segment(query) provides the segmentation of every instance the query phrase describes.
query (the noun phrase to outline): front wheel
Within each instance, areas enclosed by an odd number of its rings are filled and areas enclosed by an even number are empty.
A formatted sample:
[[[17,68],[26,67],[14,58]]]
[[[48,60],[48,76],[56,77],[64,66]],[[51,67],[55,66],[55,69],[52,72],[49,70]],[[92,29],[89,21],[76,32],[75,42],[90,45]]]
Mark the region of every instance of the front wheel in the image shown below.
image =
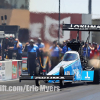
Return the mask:
[[[39,67],[36,67],[36,70],[35,75],[38,76],[39,76],[40,72],[40,71]],[[35,82],[36,86],[40,86],[40,81],[39,80],[35,80]]]
[[[64,76],[64,68],[62,67],[60,67],[60,76]],[[60,80],[60,87],[64,86],[64,80]]]

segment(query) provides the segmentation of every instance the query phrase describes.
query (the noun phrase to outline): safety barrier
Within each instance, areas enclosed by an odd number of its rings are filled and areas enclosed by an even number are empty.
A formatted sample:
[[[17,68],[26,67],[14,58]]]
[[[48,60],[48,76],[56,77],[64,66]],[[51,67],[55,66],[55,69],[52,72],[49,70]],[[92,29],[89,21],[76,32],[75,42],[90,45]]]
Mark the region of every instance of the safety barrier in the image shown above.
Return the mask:
[[[20,78],[18,77],[21,75],[22,71],[22,60],[8,60],[4,61],[0,61],[0,80],[8,80]]]

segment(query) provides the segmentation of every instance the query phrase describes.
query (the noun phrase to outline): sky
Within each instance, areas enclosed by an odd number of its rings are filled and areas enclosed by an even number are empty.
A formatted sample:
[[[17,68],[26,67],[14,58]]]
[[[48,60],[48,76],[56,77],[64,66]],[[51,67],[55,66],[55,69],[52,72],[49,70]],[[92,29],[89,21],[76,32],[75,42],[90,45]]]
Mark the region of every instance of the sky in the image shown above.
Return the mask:
[[[79,13],[88,14],[88,0],[60,0],[60,12],[63,13]],[[51,13],[52,12],[59,12],[59,0],[30,0],[29,6],[29,10],[32,12],[47,12]],[[100,18],[100,0],[92,0],[92,19]]]

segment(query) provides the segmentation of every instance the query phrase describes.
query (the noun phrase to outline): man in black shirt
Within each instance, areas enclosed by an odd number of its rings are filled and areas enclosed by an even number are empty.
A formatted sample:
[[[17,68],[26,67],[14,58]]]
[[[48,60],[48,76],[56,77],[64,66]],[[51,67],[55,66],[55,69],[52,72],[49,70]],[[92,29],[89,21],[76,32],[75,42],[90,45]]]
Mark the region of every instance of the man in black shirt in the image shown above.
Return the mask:
[[[4,47],[4,51],[5,49],[4,54],[5,59],[8,52],[9,40],[8,38],[5,38],[5,40],[4,44],[5,42]]]
[[[9,42],[9,47],[14,47],[14,44],[13,39],[14,38],[10,37]],[[12,59],[13,50],[9,49],[8,50],[8,58],[11,59]]]

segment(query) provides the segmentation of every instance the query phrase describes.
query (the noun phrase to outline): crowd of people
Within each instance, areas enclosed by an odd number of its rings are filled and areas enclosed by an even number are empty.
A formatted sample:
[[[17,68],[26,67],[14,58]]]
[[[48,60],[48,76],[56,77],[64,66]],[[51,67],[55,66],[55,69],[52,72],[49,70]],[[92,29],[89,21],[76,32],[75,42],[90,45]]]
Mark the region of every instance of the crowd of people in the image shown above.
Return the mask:
[[[22,54],[23,52],[27,52],[27,54],[28,60],[27,60],[30,71],[30,75],[32,75],[33,72],[31,71],[35,70],[33,66],[38,66],[38,63],[35,62],[38,62],[39,59],[37,58],[41,58],[41,63],[43,67],[43,64],[44,56],[43,56],[45,52],[45,44],[43,43],[41,38],[38,38],[36,43],[33,39],[30,39],[25,45],[25,46],[22,45],[17,38],[15,39],[11,37],[8,39],[9,38],[5,38],[4,51],[4,57],[8,59],[12,59],[12,56],[15,55],[16,55],[16,59],[21,60],[22,60]],[[49,58],[50,56],[51,64],[51,70],[58,64],[61,58],[66,52],[71,50],[71,48],[67,47],[67,43],[71,42],[69,40],[67,41],[63,41],[63,44],[57,44],[57,41],[53,41],[52,45],[50,47],[48,53]],[[100,46],[96,43],[92,42],[94,43],[89,43],[89,46],[88,43],[84,42],[86,43],[83,43],[82,48],[82,52],[83,50],[82,55],[85,57],[86,56],[90,59],[94,57],[95,55],[98,56],[100,55]],[[1,49],[1,45],[0,47]]]
[[[17,38],[15,39],[12,37],[8,38],[5,38],[1,47],[0,50],[0,52],[2,48],[4,51],[4,58],[8,59],[12,59],[13,55],[15,54],[16,55],[16,59],[21,60],[22,58],[22,50],[23,46],[22,48],[22,42],[21,44]],[[1,51],[0,54],[1,56]],[[3,45],[3,49],[2,47]]]
[[[87,56],[90,60],[91,59],[96,56],[97,57],[99,57],[100,53],[100,45],[94,42],[93,43],[89,43],[89,46],[87,48],[87,43],[84,44],[82,48],[83,48],[83,56],[86,56],[86,47],[88,50]]]

